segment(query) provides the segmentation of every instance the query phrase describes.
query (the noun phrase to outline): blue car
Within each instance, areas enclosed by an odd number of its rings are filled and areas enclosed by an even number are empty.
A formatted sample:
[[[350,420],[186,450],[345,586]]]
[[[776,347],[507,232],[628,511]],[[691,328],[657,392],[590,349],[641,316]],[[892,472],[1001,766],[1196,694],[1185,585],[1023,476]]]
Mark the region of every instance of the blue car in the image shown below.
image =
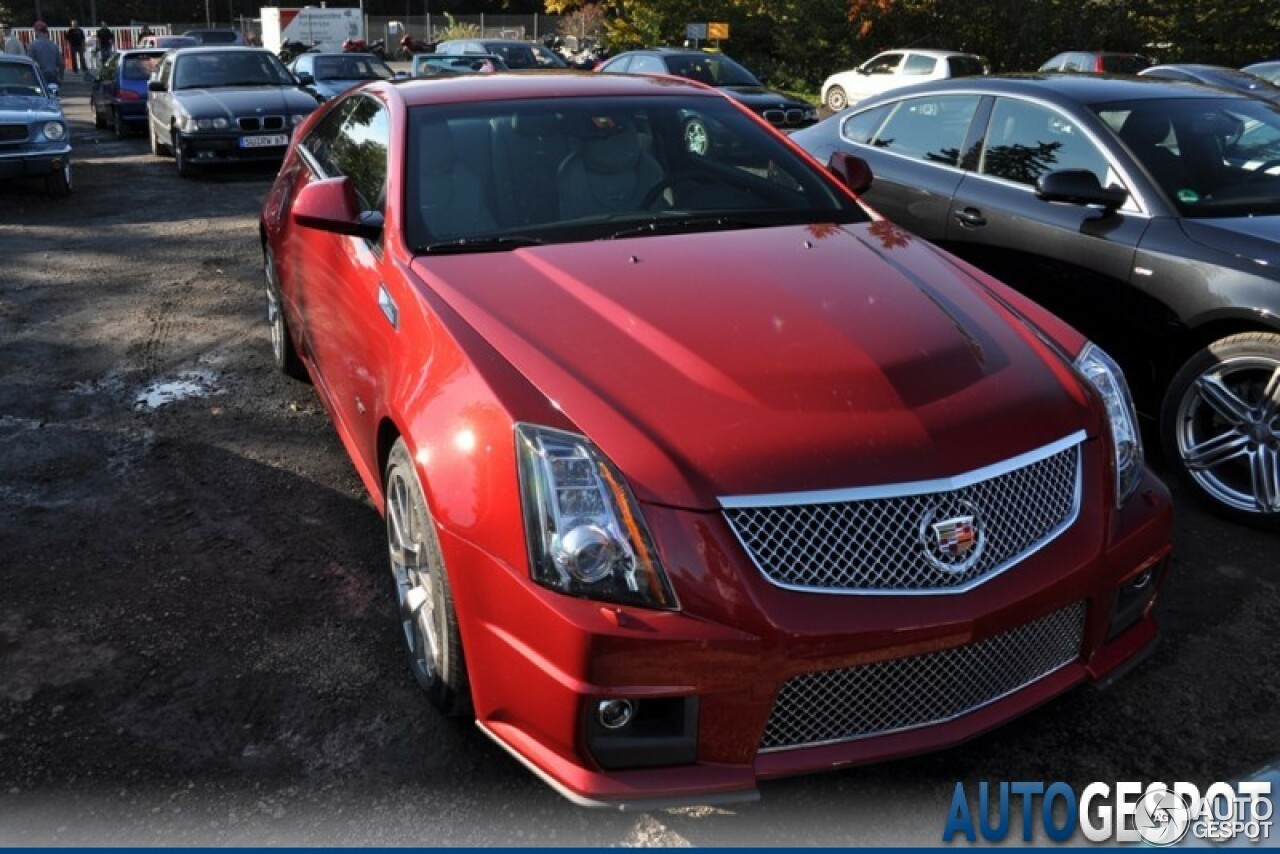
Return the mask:
[[[55,196],[66,196],[71,192],[70,134],[62,109],[57,99],[57,85],[47,81],[34,61],[26,57],[0,53],[0,179],[23,177],[43,177],[48,194]]]
[[[122,138],[143,130],[147,119],[148,79],[167,50],[160,48],[143,48],[116,52],[99,71],[93,83],[90,99],[96,128],[113,128],[117,137]]]

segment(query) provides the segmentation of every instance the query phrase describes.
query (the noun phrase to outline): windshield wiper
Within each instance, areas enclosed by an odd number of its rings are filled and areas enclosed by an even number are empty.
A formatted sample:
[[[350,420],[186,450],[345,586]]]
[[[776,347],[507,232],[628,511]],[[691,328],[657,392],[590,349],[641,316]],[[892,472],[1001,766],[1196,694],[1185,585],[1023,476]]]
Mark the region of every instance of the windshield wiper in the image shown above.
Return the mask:
[[[730,216],[681,217],[680,218],[662,217],[652,219],[639,226],[629,227],[607,235],[601,239],[615,239],[631,237],[689,232],[740,229],[764,227],[778,224],[777,222]]]
[[[467,237],[432,243],[415,250],[425,254],[458,254],[476,252],[506,251],[524,247],[544,245],[546,241],[528,236],[492,236],[488,237]]]
[[[222,87],[241,87],[264,86],[272,86],[274,87],[286,85],[278,82],[257,79],[253,80],[242,80],[219,84]]]

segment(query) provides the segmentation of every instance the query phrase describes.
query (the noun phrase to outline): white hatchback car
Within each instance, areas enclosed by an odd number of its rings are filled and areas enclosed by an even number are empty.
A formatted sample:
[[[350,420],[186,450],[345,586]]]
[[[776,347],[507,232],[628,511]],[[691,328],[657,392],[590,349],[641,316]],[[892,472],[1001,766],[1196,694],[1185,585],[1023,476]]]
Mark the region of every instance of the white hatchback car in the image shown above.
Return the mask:
[[[985,60],[977,55],[943,50],[913,50],[884,51],[853,69],[836,73],[827,78],[822,87],[822,100],[827,107],[835,112],[868,97],[901,87],[938,79],[986,74],[988,70]]]

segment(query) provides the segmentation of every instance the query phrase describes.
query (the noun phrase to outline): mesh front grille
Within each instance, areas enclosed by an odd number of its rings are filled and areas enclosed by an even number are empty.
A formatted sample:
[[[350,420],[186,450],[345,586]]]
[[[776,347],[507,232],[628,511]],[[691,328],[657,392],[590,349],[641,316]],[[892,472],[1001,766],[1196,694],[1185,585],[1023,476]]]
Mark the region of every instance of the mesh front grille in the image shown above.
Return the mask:
[[[826,592],[923,592],[967,588],[983,578],[1004,569],[1046,544],[1074,521],[1078,511],[1080,483],[1080,447],[1078,442],[1048,455],[1029,455],[1030,462],[954,489],[855,500],[768,506],[726,506],[725,517],[757,567],[773,582],[785,587]]]
[[[779,694],[761,742],[761,751],[775,750],[863,738],[947,721],[989,704],[1044,677],[1077,659],[1080,653],[1086,609],[1082,601],[1029,623],[979,642],[934,653],[834,671],[806,674],[789,680]]]

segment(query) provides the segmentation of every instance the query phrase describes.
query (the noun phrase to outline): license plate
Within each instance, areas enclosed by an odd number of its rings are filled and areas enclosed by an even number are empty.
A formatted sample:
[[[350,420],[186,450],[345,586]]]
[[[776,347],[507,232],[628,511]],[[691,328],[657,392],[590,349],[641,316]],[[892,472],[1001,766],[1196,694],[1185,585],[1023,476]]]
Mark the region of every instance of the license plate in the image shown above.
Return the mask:
[[[246,148],[253,148],[286,146],[288,143],[288,136],[284,134],[274,134],[272,135],[246,136],[241,138],[240,143],[241,147]]]

